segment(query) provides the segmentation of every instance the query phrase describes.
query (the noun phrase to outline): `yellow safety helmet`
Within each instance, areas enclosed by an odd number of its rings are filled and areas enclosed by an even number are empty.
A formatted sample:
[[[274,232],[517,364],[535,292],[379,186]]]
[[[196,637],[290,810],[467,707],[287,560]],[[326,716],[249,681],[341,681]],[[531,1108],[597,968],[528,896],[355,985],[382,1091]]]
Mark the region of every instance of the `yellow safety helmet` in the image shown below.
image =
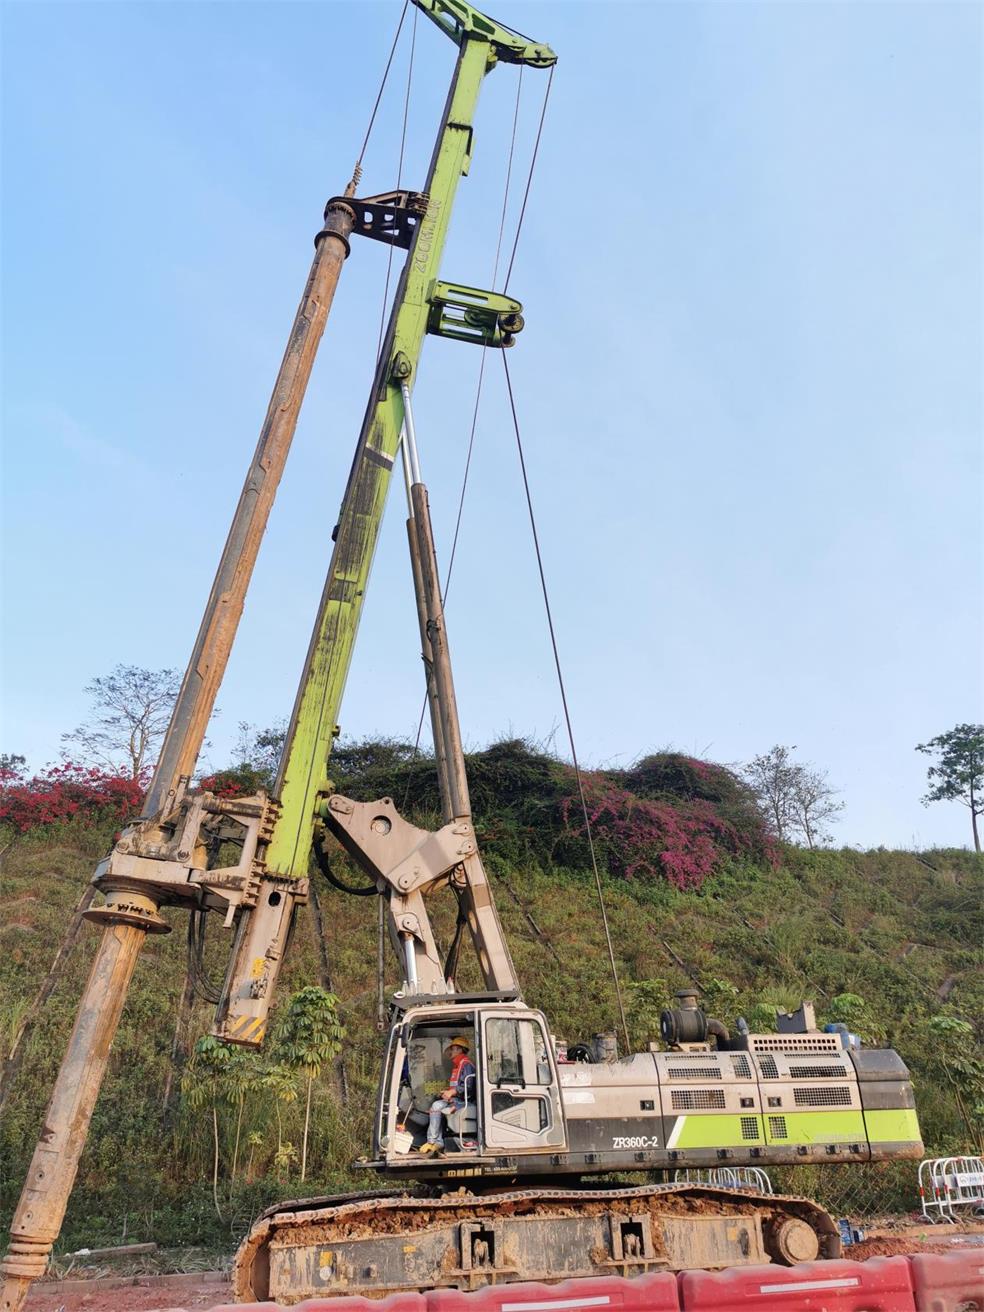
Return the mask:
[[[453,1046],[458,1046],[463,1049],[466,1053],[470,1051],[471,1044],[467,1038],[460,1036],[455,1036],[450,1039],[446,1046],[445,1051],[447,1051]]]

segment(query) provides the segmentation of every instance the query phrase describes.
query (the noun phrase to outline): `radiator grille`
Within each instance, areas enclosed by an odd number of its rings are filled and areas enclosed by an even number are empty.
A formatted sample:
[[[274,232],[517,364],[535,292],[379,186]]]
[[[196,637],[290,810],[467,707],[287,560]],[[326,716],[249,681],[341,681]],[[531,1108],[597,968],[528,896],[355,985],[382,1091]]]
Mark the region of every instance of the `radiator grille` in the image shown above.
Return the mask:
[[[785,1116],[769,1116],[768,1118],[770,1135],[774,1138],[788,1138],[788,1132]]]
[[[838,1065],[791,1065],[789,1069],[790,1077],[796,1079],[844,1078],[847,1074],[846,1068]]]
[[[740,1118],[742,1139],[745,1140],[756,1140],[760,1137],[757,1117],[751,1116],[743,1116]]]
[[[832,1034],[810,1033],[808,1034],[781,1034],[766,1036],[752,1036],[749,1040],[752,1050],[758,1052],[782,1052],[791,1054],[827,1054],[839,1057],[843,1050],[840,1037]]]
[[[751,1079],[753,1074],[750,1062],[747,1056],[743,1054],[732,1055],[731,1059],[734,1076],[740,1078]]]
[[[841,1106],[850,1105],[852,1100],[850,1088],[833,1086],[835,1087],[798,1088],[794,1089],[794,1103],[799,1106]]]
[[[768,1079],[779,1079],[779,1072],[777,1064],[772,1056],[764,1056],[759,1059],[760,1072],[762,1077]]]
[[[691,1067],[667,1066],[667,1074],[672,1079],[722,1079],[723,1075],[719,1067],[715,1065],[696,1066]]]
[[[671,1107],[676,1110],[690,1110],[724,1108],[726,1104],[724,1091],[719,1089],[705,1090],[681,1090],[671,1090]]]

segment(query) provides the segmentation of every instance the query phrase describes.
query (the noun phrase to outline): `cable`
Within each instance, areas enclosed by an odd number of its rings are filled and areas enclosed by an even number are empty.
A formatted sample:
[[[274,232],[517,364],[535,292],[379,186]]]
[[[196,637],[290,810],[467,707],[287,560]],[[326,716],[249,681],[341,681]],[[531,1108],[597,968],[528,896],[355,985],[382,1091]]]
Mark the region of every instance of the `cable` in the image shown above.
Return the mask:
[[[512,250],[504,284],[504,292],[508,289],[527,206],[547,109],[554,74],[555,66],[551,66],[542,107],[525,190],[522,203]]]
[[[219,1003],[221,996],[221,988],[210,981],[207,976],[204,963],[204,954],[206,923],[206,911],[195,908],[189,915],[187,929],[187,972],[196,991],[203,1000],[213,1005]]]
[[[418,11],[415,7],[412,26],[406,90],[405,94],[400,147],[398,163],[396,191],[401,189],[413,73]],[[381,352],[386,322],[386,316],[393,260],[394,248],[392,242],[388,248],[386,275],[382,303],[377,348],[377,362]]]
[[[396,50],[410,0],[405,0],[372,112],[350,185],[353,192],[361,176],[363,158],[377,114]],[[398,190],[402,175],[414,55],[417,12],[415,8],[403,121],[403,127],[398,168]],[[382,304],[380,341],[377,350],[377,365],[382,342],[382,332],[385,321],[393,249],[390,245],[388,266]],[[335,646],[333,642],[325,678],[325,688],[329,684],[335,660]],[[296,859],[301,836],[299,828],[295,836],[292,859]],[[308,785],[316,767],[313,756],[308,771]],[[330,876],[326,874],[327,878],[345,891],[357,892],[338,883]],[[319,717],[319,733],[325,709],[322,701]],[[352,466],[353,472],[357,462],[357,455]]]
[[[542,593],[567,732],[599,902],[619,1014],[627,1052],[631,1048],[607,913],[583,784],[583,779],[578,759],[549,598],[516,407],[506,353],[502,352],[502,356],[510,408],[513,422]]]
[[[404,4],[377,95],[358,157],[353,170],[351,185],[354,191],[361,178],[363,160],[380,105],[383,94],[409,4],[409,0],[404,0]]]
[[[460,532],[464,504],[474,445],[488,347],[483,343],[468,445],[455,526],[445,579],[442,603],[446,603]],[[494,288],[498,272],[504,233],[516,140],[522,88],[523,67],[520,65],[516,99],[497,244],[490,285]]]
[[[473,454],[488,346],[482,344],[477,385],[455,525],[442,594],[442,606],[446,603],[462,522],[463,510]],[[517,90],[497,243],[490,286],[495,287],[501,254],[507,213],[521,99],[523,70],[520,66],[517,84]],[[418,754],[428,699],[426,692],[421,707],[401,810],[406,811],[413,774],[413,770]]]
[[[324,851],[320,841],[316,840],[312,845],[312,850],[319,869],[329,883],[338,890],[354,896],[366,896],[375,895],[379,892],[375,883],[363,886],[355,886],[347,884],[334,874],[327,856]]]

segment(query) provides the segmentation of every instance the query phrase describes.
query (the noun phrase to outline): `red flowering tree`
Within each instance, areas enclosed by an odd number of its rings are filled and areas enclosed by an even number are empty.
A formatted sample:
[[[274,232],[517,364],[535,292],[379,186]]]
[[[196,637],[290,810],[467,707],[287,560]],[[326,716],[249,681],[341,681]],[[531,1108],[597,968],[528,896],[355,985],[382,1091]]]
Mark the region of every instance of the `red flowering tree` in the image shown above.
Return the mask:
[[[666,881],[680,890],[695,890],[730,857],[775,860],[775,855],[763,822],[737,824],[723,815],[720,807],[706,798],[692,796],[640,796],[601,772],[584,775],[585,798],[592,835],[605,851],[610,873],[626,879],[643,878]],[[579,796],[575,793],[561,801],[563,819],[573,835],[584,836],[585,824]],[[686,762],[699,779],[704,773],[701,762]],[[707,766],[716,771],[722,767]]]
[[[129,817],[139,809],[146,786],[146,778],[66,762],[51,766],[30,778],[25,778],[22,769],[5,765],[0,770],[0,825],[7,825],[19,833],[76,819],[88,828],[109,819]]]

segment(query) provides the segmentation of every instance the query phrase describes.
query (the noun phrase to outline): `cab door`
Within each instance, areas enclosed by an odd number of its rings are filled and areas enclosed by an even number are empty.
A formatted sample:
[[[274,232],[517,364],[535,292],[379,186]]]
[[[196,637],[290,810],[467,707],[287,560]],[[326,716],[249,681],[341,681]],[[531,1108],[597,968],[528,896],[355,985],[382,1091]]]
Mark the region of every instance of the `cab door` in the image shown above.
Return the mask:
[[[536,1012],[485,1014],[481,1023],[482,1099],[485,1148],[511,1151],[554,1149],[566,1147],[566,1135],[555,1058],[543,1019]]]

